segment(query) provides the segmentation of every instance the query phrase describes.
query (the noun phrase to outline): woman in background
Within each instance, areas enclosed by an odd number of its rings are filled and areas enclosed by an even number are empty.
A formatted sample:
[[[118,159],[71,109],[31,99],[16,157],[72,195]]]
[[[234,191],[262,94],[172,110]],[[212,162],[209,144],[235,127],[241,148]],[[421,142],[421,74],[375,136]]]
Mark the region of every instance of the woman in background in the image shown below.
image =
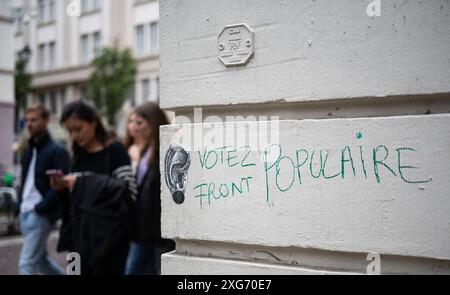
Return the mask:
[[[141,129],[143,124],[145,124],[145,120],[141,118],[138,118],[134,112],[131,112],[128,118],[127,130],[125,139],[124,144],[128,151],[131,160],[131,164],[134,172],[135,172],[140,159],[141,153],[145,146],[145,140],[136,130]]]
[[[126,267],[126,274],[131,275],[145,274],[160,275],[161,254],[173,250],[175,247],[174,241],[161,238],[161,219],[160,180],[159,157],[159,126],[169,124],[167,117],[157,104],[149,102],[136,108],[134,112],[136,122],[135,136],[144,139],[144,145],[140,151],[140,159],[137,168],[138,195],[136,205],[137,228],[134,240],[131,244]]]

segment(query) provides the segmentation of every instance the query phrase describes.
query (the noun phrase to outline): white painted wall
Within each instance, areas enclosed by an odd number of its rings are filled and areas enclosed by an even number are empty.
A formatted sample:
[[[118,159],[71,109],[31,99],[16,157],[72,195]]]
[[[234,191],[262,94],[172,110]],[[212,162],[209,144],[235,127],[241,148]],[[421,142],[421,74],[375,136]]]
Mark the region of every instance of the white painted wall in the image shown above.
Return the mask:
[[[14,53],[13,31],[13,27],[12,23],[2,19],[0,22],[0,34],[1,38],[0,47],[0,90],[0,103],[4,102],[9,104],[14,102],[14,73],[13,75],[14,67],[14,60],[12,57]],[[1,1],[2,6],[0,12],[1,12],[0,16],[6,18],[10,18],[9,9],[9,1]]]
[[[184,133],[195,137],[199,129],[204,135],[203,147],[196,148],[193,142],[185,202],[180,206],[173,201],[168,186],[163,184],[163,208],[162,229],[166,236],[186,240],[195,239],[267,246],[312,248],[336,251],[359,252],[450,259],[450,202],[448,198],[450,191],[448,184],[450,159],[450,115],[432,115],[383,118],[283,121],[269,125],[264,122],[236,123],[197,126],[187,125],[164,128],[162,135],[162,151],[167,151],[169,142],[181,143],[188,148],[190,143],[178,137]],[[261,132],[264,127],[279,132],[279,139],[275,136],[270,140],[256,140],[253,130]],[[393,174],[382,164],[376,164],[373,159],[374,148],[378,159],[393,169]],[[162,175],[166,173],[164,166],[164,157],[161,157]],[[410,148],[415,150],[400,150],[400,161],[397,152],[398,148]],[[321,164],[325,167],[318,178]],[[415,165],[417,169],[401,168]],[[231,146],[226,149],[218,149],[224,146]],[[230,134],[224,137],[218,134]]]
[[[70,60],[70,66],[76,66],[80,65],[81,59],[81,50],[80,46],[81,42],[80,40],[81,36],[80,31],[80,18],[78,17],[69,17],[68,19],[69,25],[68,29],[70,37],[71,35],[70,42],[71,46],[68,48]]]
[[[102,41],[104,46],[113,46],[112,34],[111,29],[112,31],[112,25],[114,21],[111,16],[112,16],[112,2],[110,1],[103,1],[102,4],[102,9],[101,16],[96,16],[101,19],[100,25],[102,36]]]
[[[66,13],[66,6],[64,2],[56,2],[56,40],[57,44],[56,45],[56,67],[59,68],[67,66],[68,64],[66,61],[66,52],[68,45],[65,41],[66,35],[66,18],[64,17]]]
[[[57,34],[55,25],[45,25],[47,26],[39,27],[38,26],[37,33],[37,40],[38,44],[47,43],[49,43],[56,40]]]
[[[30,59],[29,68],[31,73],[35,73],[39,71],[38,56],[39,56],[38,51],[38,47],[39,45],[37,41],[37,17],[31,17],[29,21],[29,25],[26,29],[29,37],[29,42],[31,49],[30,47],[32,54]],[[38,7],[38,1],[36,0],[31,0],[29,5],[33,8],[34,7]]]
[[[381,16],[370,17],[365,13],[369,1],[296,1],[292,0],[274,1],[206,1],[194,0],[190,1],[161,1],[161,42],[162,96],[167,98],[160,102],[167,108],[177,108],[198,105],[221,105],[284,101],[288,102],[313,101],[359,97],[384,97],[396,95],[411,95],[449,92],[450,85],[450,41],[448,37],[450,22],[448,1],[403,1],[397,0],[381,1]],[[246,22],[255,31],[256,43],[255,56],[246,67],[225,68],[217,58],[217,36],[224,25]]]
[[[83,15],[80,19],[80,36],[84,34],[90,34],[101,30],[102,26],[102,22],[101,13],[95,13],[91,14]],[[106,7],[103,8],[106,9]]]
[[[13,104],[14,102],[14,86],[14,77],[11,73],[11,75],[0,74],[0,89],[3,89],[2,90],[0,94],[0,103],[4,103]]]
[[[177,240],[177,250],[163,256],[162,271],[166,274],[251,274],[366,273],[368,252],[381,254],[381,273],[434,274],[450,273],[449,213],[450,177],[450,70],[450,4],[446,1],[381,1],[381,15],[371,17],[365,12],[370,1],[237,1],[164,0],[160,2],[161,56],[161,106],[177,111],[179,125],[161,127],[162,232],[164,236]],[[246,22],[255,32],[255,56],[245,67],[226,67],[219,61],[217,36],[224,26]],[[176,205],[165,179],[165,157],[169,144],[180,143],[191,149],[191,164],[188,172],[184,203]],[[218,153],[218,163],[209,169],[202,168],[204,148],[229,145],[236,150],[258,137],[258,131],[269,118],[279,132],[278,141],[264,142],[247,155],[246,162],[255,165],[242,167],[243,150],[231,153],[230,161],[238,163],[229,167],[226,152],[223,164]],[[236,190],[234,196],[218,197],[218,187],[225,182],[229,190],[233,182],[239,186],[244,177],[250,177],[248,188],[243,181],[243,194]],[[265,161],[261,154],[273,142],[282,146],[283,158],[274,155],[278,168]],[[315,153],[313,162],[307,161],[300,167],[301,183],[298,175],[296,150],[302,148]],[[202,107],[204,123],[215,122],[219,124],[192,124],[194,106]],[[330,150],[323,175],[315,178],[320,165],[320,149],[324,159]],[[207,143],[199,149],[192,141],[199,132]],[[215,183],[214,193],[208,201],[208,186]],[[372,158],[376,154],[392,171]],[[215,155],[211,153],[206,165],[212,165]],[[354,165],[355,175],[350,160],[349,149]],[[384,161],[385,146],[389,153]],[[222,138],[214,132],[224,132]]]
[[[266,275],[268,274],[275,275],[351,275],[359,274],[355,272],[329,271],[325,270],[316,270],[300,267],[277,265],[273,265],[269,264],[223,259],[200,257],[181,256],[174,254],[166,254],[165,257],[163,266],[166,272],[172,275],[211,275],[211,265],[220,265],[220,275],[235,275],[244,273],[247,275]]]
[[[142,4],[134,5],[133,14],[133,22],[135,25],[144,24],[159,20],[159,2],[157,1],[153,1],[146,3]]]
[[[24,41],[22,37],[21,36],[18,36],[14,37],[14,52],[17,52],[23,49],[24,47],[25,42]]]
[[[0,130],[0,138],[2,139],[0,143],[0,159],[1,169],[10,169],[13,162],[13,155],[12,151],[13,135],[14,125],[13,127],[14,107],[14,45],[13,41],[14,39],[13,24],[11,20],[10,8],[11,2],[10,0],[0,0],[0,124],[2,127]]]
[[[5,54],[0,55],[0,69],[7,71],[14,71],[14,61],[11,57],[11,55],[14,51],[14,47],[12,27],[11,23],[3,21],[0,24],[0,33],[2,37],[2,41],[0,44],[0,51]]]

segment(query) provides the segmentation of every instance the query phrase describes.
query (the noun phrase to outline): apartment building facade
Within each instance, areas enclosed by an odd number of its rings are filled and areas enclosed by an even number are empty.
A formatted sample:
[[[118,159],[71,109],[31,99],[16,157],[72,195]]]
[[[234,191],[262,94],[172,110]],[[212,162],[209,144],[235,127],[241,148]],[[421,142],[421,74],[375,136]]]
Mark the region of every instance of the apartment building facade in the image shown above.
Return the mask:
[[[0,123],[2,127],[0,130],[0,138],[2,139],[0,142],[0,177],[3,173],[3,170],[8,168],[12,163],[12,153],[11,148],[13,141],[13,130],[14,104],[14,64],[12,59],[13,53],[13,23],[9,9],[9,0],[1,0],[0,3],[0,91]]]
[[[152,0],[135,0],[131,1],[109,0],[69,0],[65,1],[47,0],[12,0],[12,8],[15,34],[14,41],[16,55],[27,45],[32,51],[28,70],[33,74],[33,92],[28,99],[29,103],[40,102],[46,105],[53,115],[52,130],[57,137],[65,137],[57,123],[57,119],[66,103],[74,100],[86,98],[86,87],[89,76],[92,70],[91,62],[101,51],[102,47],[130,48],[138,63],[138,71],[134,88],[120,115],[118,133],[123,132],[124,122],[129,108],[145,101],[159,101],[159,31],[158,27],[159,13],[159,2]]]

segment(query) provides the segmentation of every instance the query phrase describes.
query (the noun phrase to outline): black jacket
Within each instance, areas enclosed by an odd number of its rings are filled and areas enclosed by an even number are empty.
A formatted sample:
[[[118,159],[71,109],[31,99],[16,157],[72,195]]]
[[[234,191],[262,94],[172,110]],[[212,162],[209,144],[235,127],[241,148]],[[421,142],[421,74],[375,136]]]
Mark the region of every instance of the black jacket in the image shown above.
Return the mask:
[[[42,201],[36,205],[35,210],[38,214],[48,217],[51,222],[53,222],[61,216],[61,208],[58,195],[59,193],[54,190],[50,187],[50,180],[46,172],[47,170],[60,169],[65,175],[69,170],[69,156],[64,147],[53,140],[48,132],[35,144],[33,137],[30,140],[22,158],[22,170],[21,185],[19,195],[19,203],[18,210],[20,210],[20,205],[23,199],[23,190],[32,158],[33,152],[33,148],[37,148],[37,155],[35,167],[35,184],[36,188],[42,196]]]
[[[144,243],[159,244],[174,249],[174,242],[171,240],[161,238],[161,197],[160,199],[161,192],[160,188],[161,182],[161,178],[159,166],[159,158],[156,158],[154,164],[150,166],[142,182],[138,188],[138,195],[136,205],[137,229],[137,234],[135,238],[136,242]]]
[[[58,246],[58,251],[68,250],[79,253],[82,258],[82,274],[123,274],[127,255],[128,246],[131,239],[131,212],[133,204],[128,187],[128,183],[124,180],[100,174],[78,177],[70,198],[66,198],[65,208]]]

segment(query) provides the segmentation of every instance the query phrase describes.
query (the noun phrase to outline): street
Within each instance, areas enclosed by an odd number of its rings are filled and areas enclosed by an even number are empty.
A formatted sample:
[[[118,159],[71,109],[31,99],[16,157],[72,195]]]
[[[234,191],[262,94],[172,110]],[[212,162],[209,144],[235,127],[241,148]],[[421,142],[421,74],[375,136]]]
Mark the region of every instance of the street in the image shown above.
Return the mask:
[[[6,237],[0,237],[0,275],[18,275],[18,263],[23,240],[21,236],[17,235],[18,236]],[[58,262],[65,270],[66,263],[65,259],[66,255],[66,252],[59,253],[56,251],[56,247],[58,239],[58,231],[53,231],[49,238],[48,243],[48,249],[50,256]]]

